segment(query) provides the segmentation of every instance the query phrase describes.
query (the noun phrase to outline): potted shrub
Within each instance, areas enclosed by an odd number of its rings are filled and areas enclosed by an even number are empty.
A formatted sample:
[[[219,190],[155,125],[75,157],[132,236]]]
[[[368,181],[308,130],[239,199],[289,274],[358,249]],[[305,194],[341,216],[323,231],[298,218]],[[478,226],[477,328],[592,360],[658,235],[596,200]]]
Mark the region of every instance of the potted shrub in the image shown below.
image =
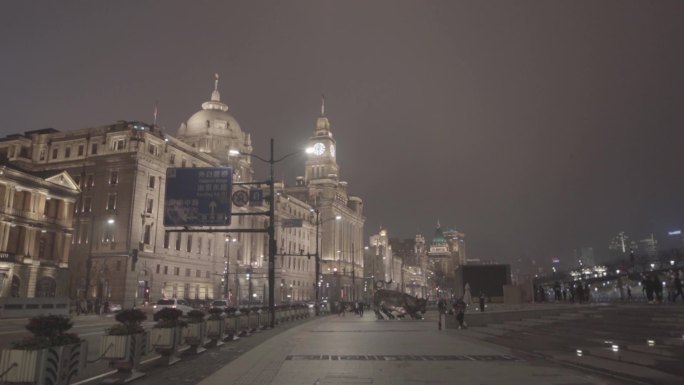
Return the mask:
[[[206,314],[200,310],[193,310],[187,313],[187,326],[184,333],[184,339],[185,343],[191,346],[195,353],[200,353],[204,351],[203,345],[206,343],[207,327],[207,322],[204,318]]]
[[[172,308],[163,308],[154,315],[158,320],[151,330],[150,336],[151,344],[157,352],[167,359],[166,364],[171,365],[179,361],[176,355],[178,347],[181,343],[181,328],[186,327],[187,323],[180,319],[182,311]]]
[[[0,373],[6,373],[2,380],[9,383],[24,382],[41,384],[48,383],[59,385],[69,384],[72,378],[76,376],[84,369],[87,358],[87,344],[75,334],[66,332],[74,326],[69,317],[58,315],[32,317],[26,327],[33,336],[12,344],[12,349],[3,350],[0,356]]]

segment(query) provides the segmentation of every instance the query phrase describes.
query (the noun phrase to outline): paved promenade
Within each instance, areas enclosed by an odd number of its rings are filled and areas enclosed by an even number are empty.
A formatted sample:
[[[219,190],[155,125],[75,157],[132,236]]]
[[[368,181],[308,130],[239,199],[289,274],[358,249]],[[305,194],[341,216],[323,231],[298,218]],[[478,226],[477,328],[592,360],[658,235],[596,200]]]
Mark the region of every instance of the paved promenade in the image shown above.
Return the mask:
[[[348,314],[344,317],[328,316],[299,325],[269,339],[202,380],[201,385],[237,385],[268,384],[291,385],[376,384],[527,384],[563,385],[576,384],[618,384],[622,382],[586,372],[552,364],[540,359],[517,354],[509,349],[472,338],[458,330],[438,330],[434,312],[429,312],[426,321],[376,321],[372,312],[367,312],[363,318]]]

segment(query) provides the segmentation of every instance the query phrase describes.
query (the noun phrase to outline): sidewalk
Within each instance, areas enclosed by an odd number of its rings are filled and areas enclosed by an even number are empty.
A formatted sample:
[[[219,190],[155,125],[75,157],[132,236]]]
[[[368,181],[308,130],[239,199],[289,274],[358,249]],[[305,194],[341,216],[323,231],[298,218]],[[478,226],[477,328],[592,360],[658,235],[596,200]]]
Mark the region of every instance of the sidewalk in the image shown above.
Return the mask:
[[[559,366],[552,366],[542,360],[518,356],[508,349],[465,337],[456,330],[437,331],[436,315],[429,313],[426,321],[376,321],[373,312],[367,312],[363,319],[349,314],[345,317],[329,316],[300,325],[271,338],[212,374],[198,384],[205,385],[232,385],[273,384],[282,385],[385,384],[524,384],[617,384],[621,383]]]

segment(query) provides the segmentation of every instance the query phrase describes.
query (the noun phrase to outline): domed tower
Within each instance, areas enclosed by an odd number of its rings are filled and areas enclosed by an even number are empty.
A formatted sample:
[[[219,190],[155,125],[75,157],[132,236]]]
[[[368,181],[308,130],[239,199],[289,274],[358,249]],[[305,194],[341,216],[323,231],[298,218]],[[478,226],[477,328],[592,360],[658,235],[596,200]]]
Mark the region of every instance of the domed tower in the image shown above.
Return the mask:
[[[226,111],[230,108],[225,103],[221,102],[218,87],[219,76],[215,74],[215,86],[210,101],[202,103],[202,109],[191,116],[186,122],[182,123],[178,131],[178,138],[201,152],[207,153],[220,160],[222,164],[233,167],[235,181],[252,181],[251,157],[238,154],[251,154],[252,148],[250,135],[242,131],[236,119]]]

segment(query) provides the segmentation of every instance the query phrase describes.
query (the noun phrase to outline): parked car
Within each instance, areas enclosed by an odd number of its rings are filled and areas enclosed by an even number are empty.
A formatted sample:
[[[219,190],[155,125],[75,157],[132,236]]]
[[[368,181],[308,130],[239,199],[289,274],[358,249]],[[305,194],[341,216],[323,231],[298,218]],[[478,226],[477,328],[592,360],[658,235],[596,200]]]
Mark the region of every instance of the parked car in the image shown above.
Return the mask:
[[[183,316],[187,315],[189,311],[192,311],[193,309],[185,300],[172,298],[173,299],[162,299],[158,300],[156,305],[153,306],[155,313],[154,320],[157,321],[156,314],[160,310],[164,308],[173,308],[177,309],[181,311]]]
[[[122,310],[122,305],[120,304],[114,303],[110,303],[109,306],[109,312],[114,313],[114,312],[118,312]]]
[[[219,309],[223,311],[231,307],[228,301],[226,300],[216,300],[211,303],[211,309]]]

